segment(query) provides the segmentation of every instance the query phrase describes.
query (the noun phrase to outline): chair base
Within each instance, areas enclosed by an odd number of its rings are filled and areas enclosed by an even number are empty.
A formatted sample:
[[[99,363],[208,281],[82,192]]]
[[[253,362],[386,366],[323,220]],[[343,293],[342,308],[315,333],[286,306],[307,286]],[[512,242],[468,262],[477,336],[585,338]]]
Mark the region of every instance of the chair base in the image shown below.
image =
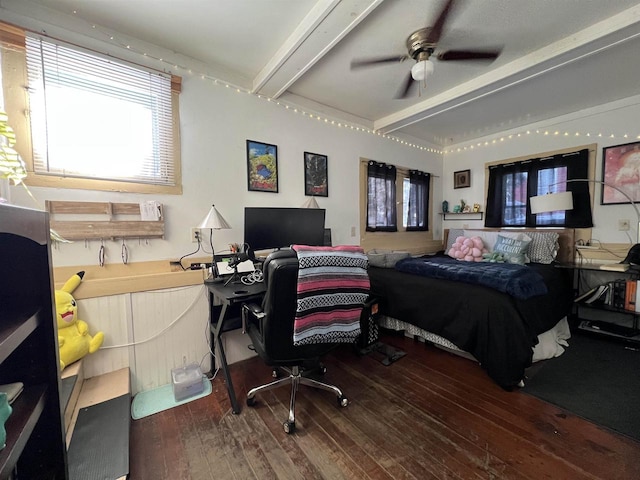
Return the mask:
[[[291,383],[291,394],[288,420],[283,423],[285,432],[289,434],[295,432],[295,400],[297,391],[299,385],[305,385],[334,393],[336,395],[338,402],[341,407],[346,407],[348,404],[348,400],[337,386],[323,382],[307,376],[311,371],[302,371],[298,365],[291,368],[279,367],[289,375],[276,380],[267,384],[259,386],[248,391],[246,401],[248,406],[253,406],[255,402],[255,394],[268,391],[287,383]]]

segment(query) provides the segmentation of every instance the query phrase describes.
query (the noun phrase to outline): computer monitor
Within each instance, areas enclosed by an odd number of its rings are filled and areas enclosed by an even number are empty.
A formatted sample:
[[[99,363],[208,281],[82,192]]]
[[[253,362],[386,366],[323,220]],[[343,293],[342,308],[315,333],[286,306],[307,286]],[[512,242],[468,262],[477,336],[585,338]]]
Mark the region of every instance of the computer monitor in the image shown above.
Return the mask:
[[[253,251],[288,247],[294,244],[321,246],[325,243],[325,209],[269,207],[245,207],[244,241]]]

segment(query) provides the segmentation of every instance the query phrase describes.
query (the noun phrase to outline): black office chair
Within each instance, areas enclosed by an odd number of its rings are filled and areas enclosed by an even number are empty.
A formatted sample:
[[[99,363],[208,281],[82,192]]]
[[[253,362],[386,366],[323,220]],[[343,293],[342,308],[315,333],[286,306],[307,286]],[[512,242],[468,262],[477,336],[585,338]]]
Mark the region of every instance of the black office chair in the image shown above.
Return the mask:
[[[264,280],[266,284],[266,292],[262,305],[250,304],[245,305],[243,311],[247,329],[255,350],[267,365],[274,367],[274,377],[277,377],[277,368],[284,370],[289,375],[250,390],[247,395],[247,406],[254,406],[256,394],[290,383],[291,389],[289,416],[283,425],[286,433],[295,432],[295,398],[299,383],[334,393],[340,406],[344,407],[348,406],[348,400],[338,387],[310,377],[314,373],[324,374],[325,370],[319,358],[335,347],[335,344],[320,344],[294,345],[293,338],[297,294],[298,262],[295,251],[286,249],[274,252],[268,256],[263,266]]]

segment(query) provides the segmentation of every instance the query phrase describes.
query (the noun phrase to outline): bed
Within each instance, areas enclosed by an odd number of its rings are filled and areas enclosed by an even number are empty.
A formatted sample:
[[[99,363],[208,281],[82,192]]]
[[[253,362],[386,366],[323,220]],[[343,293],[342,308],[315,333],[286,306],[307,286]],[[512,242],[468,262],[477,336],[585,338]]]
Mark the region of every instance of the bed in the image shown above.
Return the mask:
[[[483,229],[450,231],[445,234],[445,253],[453,241],[449,237],[467,236],[481,236],[490,248],[498,235],[522,238],[537,238],[536,242],[531,241],[529,247],[538,249],[524,265],[512,265],[466,262],[453,259],[444,254],[413,258],[385,257],[387,263],[380,263],[376,253],[370,254],[369,274],[372,293],[380,298],[380,322],[383,327],[399,329],[454,350],[465,352],[478,361],[496,383],[507,390],[522,385],[526,368],[535,360],[556,356],[561,353],[569,333],[566,317],[570,313],[573,300],[571,269],[557,268],[556,261],[568,261],[571,255],[574,235],[573,230],[525,230],[507,232]],[[515,281],[510,271],[503,275],[510,279],[494,282],[493,277],[500,276],[499,268],[514,270]],[[484,282],[477,283],[473,276],[484,277]],[[497,289],[492,283],[506,284]],[[481,269],[488,271],[478,274],[474,271]],[[423,268],[430,276],[423,276]],[[537,288],[528,288],[535,283]]]

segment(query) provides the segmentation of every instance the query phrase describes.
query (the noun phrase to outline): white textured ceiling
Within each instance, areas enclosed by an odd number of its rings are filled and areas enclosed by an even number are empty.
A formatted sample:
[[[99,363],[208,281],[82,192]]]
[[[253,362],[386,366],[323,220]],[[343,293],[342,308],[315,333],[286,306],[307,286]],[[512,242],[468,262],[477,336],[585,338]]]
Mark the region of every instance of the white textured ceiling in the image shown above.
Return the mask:
[[[393,99],[414,60],[350,71],[351,59],[406,53],[405,40],[411,32],[432,24],[445,2],[437,0],[0,0],[0,16],[9,11],[47,19],[47,12],[56,11],[88,23],[144,41],[197,60],[221,78],[261,94],[277,97],[341,118],[358,119],[363,124],[384,132],[404,133],[443,147],[640,93],[640,61],[640,0],[457,0],[436,50],[494,47],[502,47],[502,55],[492,63],[436,62],[435,71],[422,91],[402,100]]]

